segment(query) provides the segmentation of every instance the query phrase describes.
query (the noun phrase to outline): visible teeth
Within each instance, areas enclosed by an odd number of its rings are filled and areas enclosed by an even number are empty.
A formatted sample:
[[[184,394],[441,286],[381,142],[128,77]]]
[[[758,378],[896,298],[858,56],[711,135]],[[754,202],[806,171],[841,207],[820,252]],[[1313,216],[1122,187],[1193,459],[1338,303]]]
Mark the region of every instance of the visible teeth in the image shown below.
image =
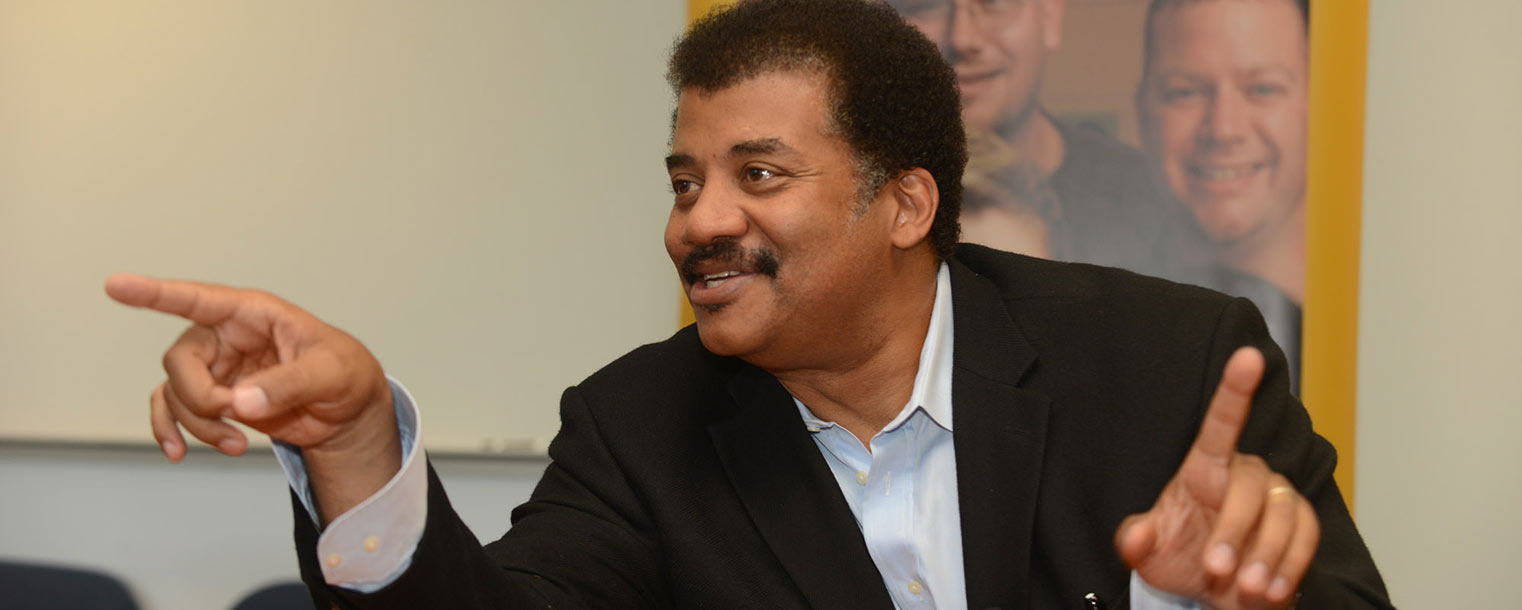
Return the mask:
[[[1261,163],[1253,165],[1227,168],[1209,168],[1196,166],[1191,168],[1191,172],[1198,177],[1210,180],[1228,180],[1243,177],[1252,174],[1262,167]]]
[[[714,288],[721,285],[730,278],[742,274],[738,271],[727,271],[720,273],[704,275],[701,279],[707,288]]]

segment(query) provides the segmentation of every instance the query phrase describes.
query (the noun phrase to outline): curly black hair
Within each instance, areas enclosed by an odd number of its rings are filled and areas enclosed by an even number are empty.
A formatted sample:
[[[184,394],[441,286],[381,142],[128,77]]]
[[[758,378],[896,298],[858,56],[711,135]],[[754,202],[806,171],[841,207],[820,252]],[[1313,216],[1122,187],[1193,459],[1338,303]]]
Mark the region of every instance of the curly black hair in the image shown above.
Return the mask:
[[[744,0],[722,11],[715,11],[698,21],[677,42],[669,62],[667,78],[677,95],[689,88],[714,92],[763,74],[781,70],[818,73],[826,79],[831,125],[852,149],[859,192],[872,194],[899,172],[921,167],[931,174],[939,190],[939,205],[929,235],[933,248],[943,260],[954,251],[960,232],[958,219],[962,195],[962,176],[968,157],[955,76],[936,46],[885,4],[868,0]]]

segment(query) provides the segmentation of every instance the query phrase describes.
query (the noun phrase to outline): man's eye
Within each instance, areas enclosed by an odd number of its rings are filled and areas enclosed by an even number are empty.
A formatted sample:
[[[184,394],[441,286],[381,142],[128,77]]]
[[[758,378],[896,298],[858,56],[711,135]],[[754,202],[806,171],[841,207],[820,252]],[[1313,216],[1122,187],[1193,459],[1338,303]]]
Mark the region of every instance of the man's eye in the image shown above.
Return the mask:
[[[1265,98],[1275,96],[1285,92],[1285,88],[1279,85],[1270,83],[1261,83],[1248,86],[1248,95],[1255,98]]]
[[[1162,96],[1165,102],[1171,102],[1182,101],[1198,97],[1200,94],[1200,90],[1193,88],[1173,87],[1163,89]]]
[[[890,2],[901,14],[909,17],[913,17],[943,12],[949,7],[949,3],[941,0],[897,0]]]
[[[753,167],[744,169],[744,179],[753,182],[758,182],[768,180],[774,178],[775,174],[770,170],[764,168]]]
[[[688,180],[679,179],[673,180],[671,184],[674,194],[679,195],[688,194],[697,190],[698,186],[696,182]]]
[[[1008,16],[1027,3],[1026,0],[980,0],[975,3],[978,9],[982,11],[985,16],[1002,17]]]

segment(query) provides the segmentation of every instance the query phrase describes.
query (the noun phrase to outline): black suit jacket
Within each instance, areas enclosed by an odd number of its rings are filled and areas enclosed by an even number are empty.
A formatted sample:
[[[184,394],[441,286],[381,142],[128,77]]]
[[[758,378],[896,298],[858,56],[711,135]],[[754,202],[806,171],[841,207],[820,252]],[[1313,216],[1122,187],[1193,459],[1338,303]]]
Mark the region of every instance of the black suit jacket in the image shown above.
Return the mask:
[[[1289,390],[1283,358],[1250,302],[1109,268],[1055,263],[964,245],[951,263],[954,319],[953,426],[969,608],[1081,608],[1088,592],[1124,608],[1130,572],[1116,557],[1111,538],[1123,516],[1149,508],[1193,441],[1226,359],[1240,345],[1257,345],[1270,363],[1239,447],[1262,456],[1315,504],[1324,532],[1318,555],[1302,586],[1302,609],[1389,607],[1384,588],[1331,477],[1336,457]],[[530,500],[514,511],[511,531],[483,548],[454,512],[431,469],[426,529],[409,570],[380,593],[361,595],[324,586],[315,555],[316,532],[297,503],[298,554],[315,599],[343,607],[438,608],[893,608],[845,500],[787,393],[774,377],[741,361],[708,353],[691,326],[663,342],[636,349],[563,394],[562,429],[550,447],[552,461]]]

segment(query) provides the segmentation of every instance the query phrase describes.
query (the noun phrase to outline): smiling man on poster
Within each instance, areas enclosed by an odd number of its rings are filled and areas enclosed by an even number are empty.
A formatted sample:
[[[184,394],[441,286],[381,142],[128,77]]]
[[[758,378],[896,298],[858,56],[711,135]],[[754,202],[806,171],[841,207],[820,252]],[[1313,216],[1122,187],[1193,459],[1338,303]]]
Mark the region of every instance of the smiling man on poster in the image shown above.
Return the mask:
[[[1169,208],[1150,190],[1146,161],[1139,151],[1096,129],[1058,118],[1044,102],[1053,78],[1064,76],[1049,69],[1066,36],[1077,39],[1085,30],[1067,26],[1068,0],[887,0],[905,19],[936,43],[956,75],[970,152],[962,221],[966,241],[1051,259],[1116,266],[1151,274],[1162,273],[1171,262],[1168,238]],[[1088,81],[1108,72],[1094,65],[1092,71],[1067,78]]]
[[[664,241],[696,311],[697,323],[663,342],[636,349],[565,392],[550,467],[504,537],[482,548],[455,513],[420,449],[420,408],[358,341],[271,294],[204,284],[114,275],[106,289],[118,301],[184,316],[194,323],[163,358],[170,378],[152,394],[153,431],[172,460],[184,457],[183,429],[228,453],[242,453],[247,441],[225,419],[242,422],[273,436],[294,490],[299,558],[315,599],[325,606],[377,608],[1052,608],[1083,607],[1183,608],[1388,607],[1382,583],[1331,479],[1334,457],[1288,389],[1282,357],[1248,302],[1105,268],[1049,262],[956,243],[961,170],[967,158],[953,75],[931,43],[884,5],[857,0],[753,0],[699,22],[677,45],[668,73],[678,99],[667,166],[675,199]]]
[[[1309,3],[1305,0],[1219,0],[1208,2],[1153,0],[1147,9],[1142,80],[1136,93],[1137,112],[1153,173],[1172,203],[1187,212],[1180,242],[1199,245],[1181,256],[1181,266],[1170,277],[1250,299],[1262,311],[1275,341],[1286,351],[1294,388],[1299,372],[1306,252],[1306,182],[1309,61],[1308,24]]]

